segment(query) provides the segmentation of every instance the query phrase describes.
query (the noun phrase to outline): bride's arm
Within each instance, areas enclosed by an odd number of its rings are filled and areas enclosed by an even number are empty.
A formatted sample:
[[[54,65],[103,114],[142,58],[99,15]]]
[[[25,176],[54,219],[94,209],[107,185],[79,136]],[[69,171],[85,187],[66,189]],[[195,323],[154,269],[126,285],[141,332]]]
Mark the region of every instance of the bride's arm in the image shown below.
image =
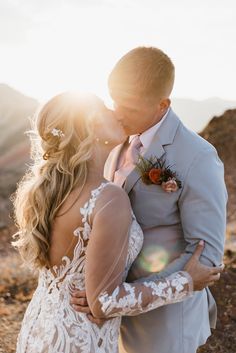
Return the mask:
[[[184,271],[177,272],[168,277],[154,281],[144,279],[142,283],[127,283],[123,282],[125,270],[131,221],[131,210],[129,200],[127,196],[123,190],[114,187],[109,195],[108,189],[102,193],[97,202],[93,218],[92,229],[88,246],[86,251],[85,280],[87,299],[90,309],[94,317],[101,318],[107,318],[115,316],[128,315],[135,315],[152,310],[160,306],[183,300],[190,296],[192,292],[192,282],[191,277]]]

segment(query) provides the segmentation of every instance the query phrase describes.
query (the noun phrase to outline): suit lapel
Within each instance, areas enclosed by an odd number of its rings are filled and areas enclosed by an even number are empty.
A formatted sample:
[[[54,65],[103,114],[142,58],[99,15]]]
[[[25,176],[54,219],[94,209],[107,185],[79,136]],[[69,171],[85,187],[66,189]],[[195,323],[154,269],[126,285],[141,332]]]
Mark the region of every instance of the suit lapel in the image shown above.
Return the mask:
[[[171,109],[168,115],[163,123],[155,135],[149,147],[145,153],[144,153],[143,157],[147,159],[153,156],[154,157],[160,158],[164,156],[165,152],[164,146],[172,144],[178,127],[180,123],[179,119]],[[125,182],[124,188],[128,194],[140,178],[140,174],[136,168],[128,175],[128,176]]]
[[[155,157],[160,158],[165,154],[165,151],[161,142],[157,139],[158,140],[153,141],[148,149],[144,154],[143,157],[146,158],[146,159],[151,157],[151,156]],[[139,172],[135,167],[128,176],[125,182],[124,187],[124,188],[128,194],[129,193],[133,187],[140,178],[141,177]]]

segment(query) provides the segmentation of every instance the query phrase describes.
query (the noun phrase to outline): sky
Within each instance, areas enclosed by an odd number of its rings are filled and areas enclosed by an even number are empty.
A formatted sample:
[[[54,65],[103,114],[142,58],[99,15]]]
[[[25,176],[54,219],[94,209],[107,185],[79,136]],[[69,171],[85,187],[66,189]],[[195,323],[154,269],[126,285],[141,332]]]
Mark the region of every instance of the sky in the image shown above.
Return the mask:
[[[200,100],[212,97],[217,97],[230,100],[236,100],[236,0],[230,0],[77,0],[0,0],[0,81],[42,101],[61,91],[76,89],[94,92],[108,101],[107,80],[110,71],[118,59],[128,51],[137,46],[156,46],[165,51],[172,59],[176,68],[176,79],[173,96]]]

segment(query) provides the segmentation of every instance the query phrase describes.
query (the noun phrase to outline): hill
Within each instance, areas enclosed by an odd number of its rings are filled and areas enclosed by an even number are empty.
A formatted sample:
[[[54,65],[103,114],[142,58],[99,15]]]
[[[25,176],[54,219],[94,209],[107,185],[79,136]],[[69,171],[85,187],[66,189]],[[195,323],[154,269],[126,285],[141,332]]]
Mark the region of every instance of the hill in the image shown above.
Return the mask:
[[[8,216],[9,212],[10,204],[8,199],[10,194],[15,190],[15,185],[25,171],[27,162],[29,162],[29,141],[24,132],[30,128],[29,118],[33,115],[39,105],[35,99],[28,97],[8,86],[4,84],[0,84],[0,210],[1,216],[0,223],[0,227],[9,224],[10,221]],[[201,135],[212,143],[217,149],[226,167],[226,182],[230,192],[229,213],[229,219],[236,219],[235,210],[234,197],[236,185],[235,181],[235,165],[233,152],[235,149],[235,128],[236,124],[235,117],[235,110],[229,110],[218,118],[214,117],[202,132]],[[187,126],[196,131],[207,124],[211,117],[217,114],[221,114],[225,109],[232,106],[236,106],[236,102],[230,101],[226,101],[216,98],[209,99],[204,101],[197,101],[186,99],[175,99],[172,100],[173,108]]]
[[[29,117],[33,115],[38,106],[38,102],[34,99],[25,96],[19,92],[4,84],[0,84],[0,212],[1,216],[0,223],[0,228],[9,223],[10,221],[8,216],[9,210],[9,205],[8,196],[14,191],[16,183],[22,176],[26,168],[26,164],[29,160],[29,142],[24,132],[30,128],[30,124]]]
[[[225,179],[229,195],[228,210],[228,220],[231,222],[236,221],[236,159],[235,155],[236,149],[236,109],[231,109],[233,110],[228,110],[222,115],[218,117],[214,117],[200,135],[214,145],[217,150],[220,157],[224,163],[225,169]]]
[[[205,100],[199,101],[190,99],[174,98],[172,100],[172,106],[174,110],[181,119],[186,126],[194,131],[199,132],[203,130],[214,116],[218,116],[223,114],[227,110],[232,108],[236,108],[236,101],[229,101],[217,98],[210,98]]]

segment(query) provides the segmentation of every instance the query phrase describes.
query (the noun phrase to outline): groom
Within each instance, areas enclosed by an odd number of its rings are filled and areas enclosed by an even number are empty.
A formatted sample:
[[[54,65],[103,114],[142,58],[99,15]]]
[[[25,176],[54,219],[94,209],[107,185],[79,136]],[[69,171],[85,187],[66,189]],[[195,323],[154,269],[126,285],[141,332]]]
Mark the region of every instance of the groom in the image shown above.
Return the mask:
[[[196,245],[201,238],[206,242],[201,262],[210,266],[218,266],[222,262],[226,217],[226,207],[227,195],[224,182],[224,170],[215,148],[196,134],[185,127],[170,107],[170,96],[174,82],[174,66],[169,57],[159,49],[151,47],[139,47],[129,52],[118,61],[109,77],[109,85],[110,93],[115,105],[115,111],[117,118],[124,128],[129,138],[123,145],[117,146],[111,153],[105,166],[105,177],[123,187],[128,194],[136,217],[144,232],[144,244],[142,250],[130,271],[128,281],[134,281],[150,275],[157,279],[182,269],[190,257]],[[216,325],[216,308],[214,300],[208,288],[200,292],[195,292],[194,296],[182,302],[161,307],[150,312],[138,316],[122,318],[121,333],[121,352],[134,353],[195,353],[198,347],[205,343],[211,333],[210,328]],[[147,160],[153,157],[160,158],[176,173],[183,186],[177,189],[172,185],[165,189],[153,183],[148,185],[143,182],[137,169],[134,168],[139,153]]]

